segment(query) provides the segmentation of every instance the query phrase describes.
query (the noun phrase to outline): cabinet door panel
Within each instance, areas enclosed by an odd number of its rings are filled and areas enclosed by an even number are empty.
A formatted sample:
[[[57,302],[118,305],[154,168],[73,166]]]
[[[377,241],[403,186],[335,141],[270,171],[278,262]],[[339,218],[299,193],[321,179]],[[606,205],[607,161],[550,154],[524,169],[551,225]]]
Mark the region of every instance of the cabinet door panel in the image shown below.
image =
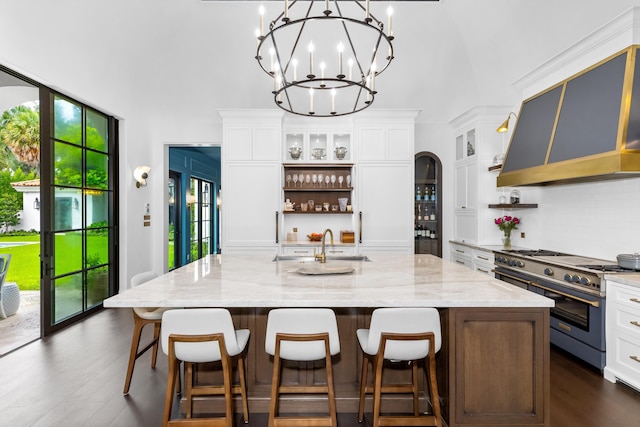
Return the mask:
[[[406,249],[412,253],[414,244],[413,233],[413,188],[411,184],[413,177],[413,164],[395,164],[359,164],[359,184],[357,188],[359,193],[360,209],[363,213],[362,222],[362,247],[373,246]]]
[[[254,129],[253,141],[253,145],[252,149],[253,153],[253,160],[261,160],[280,161],[280,147],[281,145],[280,126],[272,126],[270,127],[259,127]]]
[[[387,153],[386,159],[391,160],[405,160],[414,156],[414,141],[412,129],[406,128],[392,128],[388,130]]]
[[[381,127],[363,127],[359,129],[358,136],[358,157],[360,161],[384,160],[386,155],[386,141],[385,128]]]
[[[252,252],[260,248],[273,253],[277,252],[276,235],[276,223],[275,214],[278,210],[280,173],[280,167],[278,163],[244,162],[242,163],[226,163],[223,170],[222,205],[222,215],[221,219],[223,244],[222,248],[224,253],[228,253],[234,247],[246,248]],[[233,253],[238,253],[237,248]]]
[[[224,142],[222,146],[223,156],[224,160],[251,160],[252,130],[249,126],[235,126],[227,125],[224,130],[224,134],[223,138]]]
[[[467,209],[466,183],[467,177],[467,170],[466,165],[462,164],[463,165],[457,164],[455,167],[455,209]]]

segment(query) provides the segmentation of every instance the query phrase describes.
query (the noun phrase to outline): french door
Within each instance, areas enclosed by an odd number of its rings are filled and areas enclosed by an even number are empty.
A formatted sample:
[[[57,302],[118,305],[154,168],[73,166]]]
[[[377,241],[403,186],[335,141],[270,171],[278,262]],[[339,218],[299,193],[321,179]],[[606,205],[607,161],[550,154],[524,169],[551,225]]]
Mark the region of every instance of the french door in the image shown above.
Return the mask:
[[[211,200],[216,198],[211,194],[215,191],[215,187],[212,182],[191,177],[190,183],[190,192],[191,196],[188,202],[190,218],[190,251],[189,258],[190,262],[194,261],[210,254],[214,253],[214,244],[213,240],[214,230],[214,218],[212,209]]]
[[[41,226],[42,323],[45,335],[66,325],[100,308],[103,300],[116,292],[117,262],[118,249],[116,235],[117,207],[115,193],[117,186],[117,121],[113,118],[41,86]]]

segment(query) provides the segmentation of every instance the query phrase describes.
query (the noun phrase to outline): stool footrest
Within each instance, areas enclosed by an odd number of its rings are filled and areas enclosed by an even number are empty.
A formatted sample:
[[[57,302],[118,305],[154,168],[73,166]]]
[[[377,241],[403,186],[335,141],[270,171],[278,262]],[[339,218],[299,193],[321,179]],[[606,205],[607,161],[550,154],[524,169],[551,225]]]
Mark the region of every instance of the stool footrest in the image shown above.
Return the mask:
[[[329,390],[328,386],[324,385],[313,386],[307,385],[302,386],[280,386],[277,391],[282,394],[310,393],[327,394]]]
[[[416,426],[437,426],[438,424],[435,416],[429,415],[416,417],[414,416],[379,416],[379,426],[401,426],[405,427]]]
[[[322,427],[330,427],[334,425],[332,422],[331,417],[281,417],[279,418],[275,418],[273,423],[274,427],[299,427],[303,426]]]

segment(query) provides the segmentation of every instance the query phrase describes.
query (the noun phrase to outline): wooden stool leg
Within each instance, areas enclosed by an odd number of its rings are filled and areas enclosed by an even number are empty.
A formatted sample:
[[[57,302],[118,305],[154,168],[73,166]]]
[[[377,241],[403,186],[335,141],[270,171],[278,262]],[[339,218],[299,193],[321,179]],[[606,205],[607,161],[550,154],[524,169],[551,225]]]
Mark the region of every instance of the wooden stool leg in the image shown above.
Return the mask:
[[[337,414],[335,398],[335,392],[334,385],[332,364],[329,343],[328,336],[326,342],[325,340],[326,356],[325,361],[327,377],[327,381],[329,406],[329,411],[331,420],[331,424],[333,427],[337,427]]]
[[[238,365],[237,367],[239,375],[241,396],[242,400],[243,412],[243,420],[245,424],[249,422],[248,409],[248,403],[246,385],[246,380],[244,360],[244,355],[240,355],[238,359]]]
[[[171,417],[171,413],[173,401],[173,391],[174,391],[177,374],[179,368],[178,362],[174,357],[170,357],[168,363],[168,379],[165,400],[165,404],[163,418],[163,427],[167,427]],[[169,356],[173,356],[172,352]]]
[[[384,360],[384,358],[379,354],[384,351],[382,349],[375,358],[373,364],[374,380],[373,423],[373,427],[378,427],[380,424],[381,398],[382,380],[382,371]]]
[[[436,371],[435,354],[431,353],[428,356],[427,364],[429,373],[428,374],[428,379],[430,391],[430,397],[432,404],[433,415],[435,416],[436,427],[442,427],[442,420],[437,383]]]
[[[154,342],[152,352],[151,366],[153,370],[154,368],[155,370],[158,351],[159,344],[160,332],[161,323],[157,322],[155,323],[154,324]]]
[[[141,338],[142,330],[146,324],[134,314],[134,328],[132,338],[129,361],[127,371],[123,392],[125,395],[129,393],[130,386],[133,372],[137,355],[139,345]]]
[[[271,394],[271,398],[269,414],[269,421],[268,423],[269,427],[274,427],[275,416],[277,415],[278,410],[280,372],[279,344],[280,343],[276,343],[276,349],[274,358],[273,369],[272,381]]]
[[[186,418],[192,418],[192,409],[193,397],[192,393],[193,383],[193,364],[189,362],[184,362],[185,371],[184,376],[185,387],[186,410]]]
[[[416,360],[410,361],[412,365],[412,386],[413,400],[414,416],[419,416],[419,398],[418,391],[419,393],[418,386],[418,365]]]
[[[368,367],[370,359],[363,351],[362,365],[360,387],[359,407],[358,416],[358,422],[362,424],[364,416],[365,398],[367,382]]]

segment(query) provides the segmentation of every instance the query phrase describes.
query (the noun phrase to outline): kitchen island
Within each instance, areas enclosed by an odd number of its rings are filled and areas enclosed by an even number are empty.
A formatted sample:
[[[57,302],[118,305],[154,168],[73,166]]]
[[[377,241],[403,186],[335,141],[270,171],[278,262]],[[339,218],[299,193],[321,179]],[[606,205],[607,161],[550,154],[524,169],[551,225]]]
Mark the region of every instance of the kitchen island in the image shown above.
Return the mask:
[[[226,307],[232,312],[236,328],[249,328],[252,333],[248,354],[248,382],[251,412],[268,412],[271,371],[271,361],[264,351],[264,337],[268,310],[277,307],[331,307],[337,313],[342,352],[334,360],[338,411],[357,413],[358,385],[361,357],[355,334],[356,329],[368,327],[371,312],[378,307],[436,306],[441,313],[443,344],[437,358],[438,380],[444,415],[448,425],[549,426],[549,309],[554,303],[550,300],[430,255],[376,255],[369,261],[329,260],[324,267],[315,262],[283,261],[274,262],[269,256],[212,255],[166,274],[158,278],[105,300],[104,307]],[[308,412],[325,409],[323,399],[298,401],[294,397],[281,408],[286,411]],[[339,268],[354,268],[350,274],[300,274],[300,268]],[[282,376],[288,381],[310,382],[324,379],[310,376],[297,377],[297,369],[288,369]],[[389,408],[406,409],[411,401],[399,399]]]

